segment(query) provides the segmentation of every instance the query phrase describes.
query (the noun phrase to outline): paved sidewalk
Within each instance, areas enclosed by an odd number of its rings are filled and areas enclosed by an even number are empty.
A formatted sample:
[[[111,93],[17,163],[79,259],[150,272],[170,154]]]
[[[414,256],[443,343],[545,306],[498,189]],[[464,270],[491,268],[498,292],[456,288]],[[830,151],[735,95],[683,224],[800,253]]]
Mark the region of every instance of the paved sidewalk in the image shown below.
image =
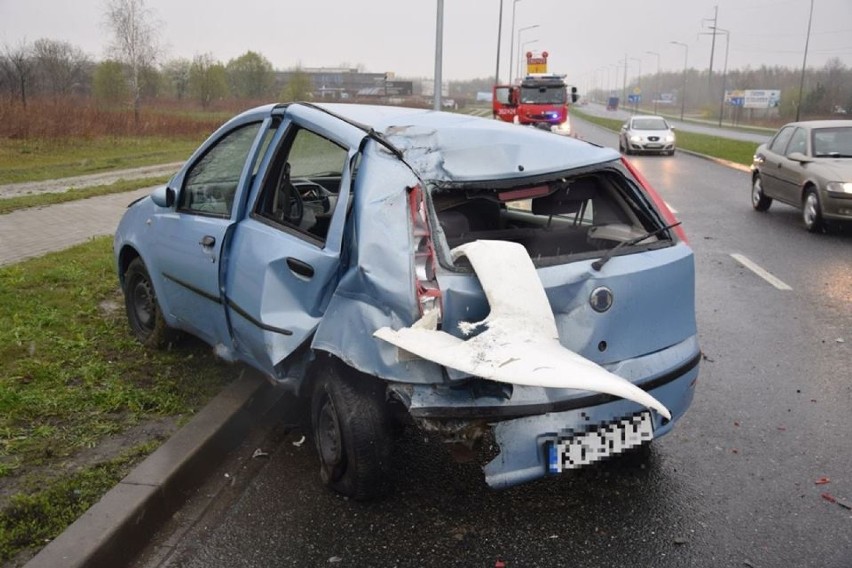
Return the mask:
[[[157,186],[151,186],[130,192],[106,195],[49,206],[19,210],[0,216],[0,266],[9,264],[73,246],[97,236],[113,234],[118,223],[128,204],[138,198],[149,194]]]
[[[111,171],[68,178],[0,185],[0,199],[32,194],[51,193],[63,193],[72,188],[83,188],[101,185],[107,185],[123,179],[128,180],[172,175],[182,166],[181,162]]]

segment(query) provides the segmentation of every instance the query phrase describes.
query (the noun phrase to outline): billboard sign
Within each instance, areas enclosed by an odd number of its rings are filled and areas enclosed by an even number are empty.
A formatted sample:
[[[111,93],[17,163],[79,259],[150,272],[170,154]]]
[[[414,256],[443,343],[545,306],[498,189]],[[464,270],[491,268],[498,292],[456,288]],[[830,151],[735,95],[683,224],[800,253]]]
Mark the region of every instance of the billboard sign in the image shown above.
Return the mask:
[[[765,109],[778,107],[780,100],[780,90],[744,90],[744,95],[743,108]]]

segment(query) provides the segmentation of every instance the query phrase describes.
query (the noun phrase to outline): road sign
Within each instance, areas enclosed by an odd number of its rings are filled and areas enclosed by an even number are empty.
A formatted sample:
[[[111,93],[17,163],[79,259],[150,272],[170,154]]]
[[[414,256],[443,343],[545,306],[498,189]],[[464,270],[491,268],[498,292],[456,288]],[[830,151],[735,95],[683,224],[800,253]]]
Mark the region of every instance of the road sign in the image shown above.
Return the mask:
[[[641,102],[641,95],[637,94],[632,94],[628,95],[628,103],[633,104],[637,104]]]

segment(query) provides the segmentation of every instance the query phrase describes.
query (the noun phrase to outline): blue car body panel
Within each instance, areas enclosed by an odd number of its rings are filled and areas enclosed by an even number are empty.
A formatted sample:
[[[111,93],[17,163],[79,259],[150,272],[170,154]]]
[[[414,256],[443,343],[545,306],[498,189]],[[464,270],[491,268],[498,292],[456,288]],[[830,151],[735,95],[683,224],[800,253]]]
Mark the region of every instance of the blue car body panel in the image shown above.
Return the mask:
[[[638,404],[624,400],[590,399],[587,391],[516,386],[508,400],[472,396],[466,389],[448,388],[472,378],[424,359],[401,357],[397,348],[372,336],[375,329],[408,327],[421,317],[416,293],[409,191],[416,185],[430,192],[449,183],[522,180],[618,161],[618,152],[545,132],[463,115],[411,109],[349,105],[270,105],[249,111],[229,121],[205,142],[168,185],[179,193],[188,170],[226,133],[253,121],[262,124],[240,177],[233,208],[227,219],[193,215],[157,205],[150,196],[129,207],[116,232],[115,253],[119,268],[134,253],[144,260],[168,325],[184,329],[219,347],[218,354],[248,362],[271,378],[297,388],[303,377],[280,367],[301,346],[330,353],[355,369],[386,380],[416,420],[482,419],[492,423],[503,453],[484,469],[490,485],[505,486],[544,475],[543,441],[559,429],[575,429],[637,412]],[[663,424],[657,415],[656,438],[666,433],[691,403],[698,370],[699,351],[694,310],[694,269],[692,253],[686,244],[673,239],[670,245],[615,256],[595,271],[592,256],[539,267],[538,273],[553,310],[561,345],[650,391],[673,412],[673,421]],[[277,144],[296,126],[307,128],[345,148],[349,159],[326,240],[321,245],[273,227],[252,215]],[[443,329],[460,336],[458,323],[483,319],[490,309],[474,272],[453,267],[440,227],[432,235],[440,262],[435,276],[441,289]],[[589,305],[592,292],[603,285],[612,291],[612,308],[600,314]],[[293,269],[293,260],[312,266],[310,278]],[[276,128],[268,146],[261,143],[269,128]],[[216,240],[212,247],[198,245],[206,235]]]

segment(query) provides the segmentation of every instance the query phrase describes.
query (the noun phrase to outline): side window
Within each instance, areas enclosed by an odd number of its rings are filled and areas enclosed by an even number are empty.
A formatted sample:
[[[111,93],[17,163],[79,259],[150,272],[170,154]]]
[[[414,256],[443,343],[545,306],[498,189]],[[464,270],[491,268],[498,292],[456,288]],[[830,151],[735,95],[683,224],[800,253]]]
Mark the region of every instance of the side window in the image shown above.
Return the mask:
[[[796,152],[807,153],[807,135],[805,130],[801,128],[797,128],[791,138],[787,148],[786,155]]]
[[[776,154],[784,155],[786,147],[793,133],[794,129],[793,127],[786,127],[778,133],[771,143],[769,149]]]
[[[499,87],[494,90],[494,97],[496,101],[501,104],[506,105],[510,104],[510,87]]]
[[[187,173],[180,196],[179,207],[181,211],[228,218],[230,215],[238,183],[249,152],[259,130],[261,123],[253,123],[238,128],[221,138]]]
[[[267,175],[255,212],[257,216],[276,225],[296,230],[311,239],[324,243],[337,202],[343,172],[347,162],[347,150],[333,142],[308,130],[297,128],[294,133],[288,135],[279,149]]]

